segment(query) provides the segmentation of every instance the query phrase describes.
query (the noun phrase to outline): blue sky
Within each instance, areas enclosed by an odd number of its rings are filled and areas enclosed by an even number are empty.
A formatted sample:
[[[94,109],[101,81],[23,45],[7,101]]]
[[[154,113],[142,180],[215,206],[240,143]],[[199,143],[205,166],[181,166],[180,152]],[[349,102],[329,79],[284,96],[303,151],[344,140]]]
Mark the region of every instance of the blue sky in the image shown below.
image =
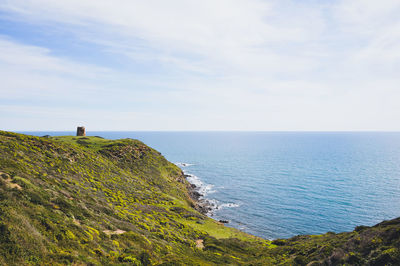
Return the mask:
[[[310,1],[213,0],[193,1],[189,0],[149,1],[121,0],[75,0],[65,1],[43,0],[0,0],[0,124],[2,130],[72,130],[78,125],[84,125],[90,130],[317,130],[325,131],[346,130],[400,130],[400,16],[400,0]]]

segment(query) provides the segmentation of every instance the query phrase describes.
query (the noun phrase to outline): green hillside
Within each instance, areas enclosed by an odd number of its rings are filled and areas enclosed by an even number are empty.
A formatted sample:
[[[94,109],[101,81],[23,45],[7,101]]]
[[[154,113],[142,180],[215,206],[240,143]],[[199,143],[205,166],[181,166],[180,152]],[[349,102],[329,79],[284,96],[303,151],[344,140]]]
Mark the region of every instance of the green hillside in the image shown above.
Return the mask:
[[[0,265],[274,265],[278,264],[291,265],[325,265],[346,264],[395,265],[400,263],[400,220],[385,222],[373,227],[358,227],[354,232],[337,234],[332,233],[316,236],[299,236],[286,240],[267,241],[225,226],[198,212],[197,204],[190,197],[190,185],[179,168],[165,159],[160,153],[137,140],[107,140],[100,137],[36,137],[0,131]]]

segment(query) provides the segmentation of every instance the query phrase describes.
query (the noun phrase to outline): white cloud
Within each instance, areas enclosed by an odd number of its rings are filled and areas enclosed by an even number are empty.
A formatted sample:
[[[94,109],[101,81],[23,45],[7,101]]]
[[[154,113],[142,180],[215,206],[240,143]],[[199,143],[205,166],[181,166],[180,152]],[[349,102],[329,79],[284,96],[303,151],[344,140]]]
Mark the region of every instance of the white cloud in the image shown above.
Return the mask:
[[[61,23],[62,27],[66,24],[80,27],[80,38],[87,38],[89,32],[102,31],[93,38],[99,42],[114,47],[116,51],[135,56],[143,51],[133,44],[138,39],[144,41],[145,45],[156,49],[160,52],[159,59],[163,61],[174,56],[178,58],[183,68],[191,68],[190,64],[201,64],[202,72],[210,68],[221,73],[226,70],[247,71],[290,71],[290,67],[303,68],[309,68],[309,64],[304,64],[308,59],[292,53],[289,58],[284,54],[274,52],[282,43],[303,42],[320,31],[323,21],[318,11],[303,7],[300,14],[293,9],[289,9],[291,17],[283,17],[272,9],[274,5],[268,2],[256,0],[186,1],[179,0],[167,1],[108,1],[104,0],[96,1],[54,1],[46,0],[26,1],[14,0],[0,6],[4,9],[13,10],[24,17],[36,21],[40,21]],[[190,59],[186,59],[189,52]],[[125,43],[121,49],[121,43]]]
[[[112,71],[102,67],[93,66],[75,62],[70,60],[52,56],[49,49],[33,46],[20,44],[9,39],[0,36],[0,78],[2,82],[0,89],[3,98],[8,97],[28,97],[35,95],[45,97],[51,95],[67,95],[71,93],[76,93],[83,89],[86,91],[100,90],[101,88],[95,89],[93,80],[99,76],[104,76],[111,75]]]
[[[9,14],[14,20],[64,32],[88,46],[93,45],[99,54],[111,55],[124,61],[128,70],[118,69],[104,63],[105,68],[54,55],[50,47],[44,48],[18,43],[12,40],[0,38],[0,75],[5,85],[0,89],[4,97],[19,98],[25,94],[54,99],[52,92],[72,101],[76,94],[83,97],[78,101],[89,104],[82,112],[95,121],[96,106],[110,106],[109,115],[102,113],[109,123],[128,129],[191,129],[308,130],[361,130],[366,129],[399,130],[400,126],[392,122],[400,117],[396,103],[400,98],[397,92],[400,50],[400,22],[397,15],[400,11],[400,1],[383,0],[379,1],[336,1],[322,4],[314,1],[208,0],[201,1],[175,0],[168,1],[88,0],[55,1],[49,0],[12,0],[0,2],[0,10]],[[142,73],[129,72],[142,66],[161,70],[147,70]],[[111,117],[122,117],[131,123],[121,123]]]
[[[396,0],[383,0],[379,1],[369,0],[358,0],[350,1],[340,0],[336,6],[334,6],[333,13],[342,29],[358,35],[373,35],[382,30],[382,27],[387,26],[397,21],[400,8],[400,2]]]

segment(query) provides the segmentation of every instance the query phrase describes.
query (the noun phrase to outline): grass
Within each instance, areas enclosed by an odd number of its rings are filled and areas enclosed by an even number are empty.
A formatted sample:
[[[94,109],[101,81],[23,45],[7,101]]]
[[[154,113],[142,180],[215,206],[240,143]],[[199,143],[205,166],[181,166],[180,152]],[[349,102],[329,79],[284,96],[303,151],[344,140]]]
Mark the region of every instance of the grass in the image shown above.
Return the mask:
[[[98,151],[108,145],[123,144],[123,141],[119,140],[110,140],[97,136],[56,136],[50,138],[52,139],[66,143],[84,147],[94,151]]]
[[[272,241],[264,240],[218,223],[195,210],[196,203],[189,198],[188,190],[190,185],[179,168],[165,159],[160,153],[137,140],[108,140],[97,137],[74,137],[70,136],[49,138],[29,136],[0,130],[0,265],[11,265],[289,265],[326,264],[393,265],[400,263],[400,220],[394,220],[372,227],[359,227],[353,232],[337,234],[329,233],[318,236],[300,236]],[[199,248],[197,244],[201,239],[204,248]]]
[[[256,237],[246,233],[234,228],[228,227],[223,224],[211,219],[201,220],[180,219],[179,222],[195,229],[196,230],[203,232],[217,239],[232,238],[236,238],[245,241],[257,241],[262,242],[266,244],[270,244],[270,241],[267,241],[261,238]]]

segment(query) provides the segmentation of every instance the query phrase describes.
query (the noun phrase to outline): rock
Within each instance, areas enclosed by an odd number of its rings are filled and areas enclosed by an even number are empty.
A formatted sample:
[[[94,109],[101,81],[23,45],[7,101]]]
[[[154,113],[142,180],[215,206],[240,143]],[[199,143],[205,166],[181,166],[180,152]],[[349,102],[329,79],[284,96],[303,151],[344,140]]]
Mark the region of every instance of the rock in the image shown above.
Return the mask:
[[[193,191],[192,193],[194,197],[198,198],[204,195],[202,195],[202,194],[196,191]]]
[[[217,209],[217,206],[206,199],[202,198],[204,195],[198,192],[198,187],[194,184],[190,184],[188,188],[189,190],[189,195],[191,199],[195,202],[195,206],[194,206],[196,210],[205,215],[210,214],[208,215],[212,216],[212,210]],[[185,175],[186,178],[189,175]]]
[[[227,220],[219,220],[219,222],[225,224],[229,223],[229,221]]]

